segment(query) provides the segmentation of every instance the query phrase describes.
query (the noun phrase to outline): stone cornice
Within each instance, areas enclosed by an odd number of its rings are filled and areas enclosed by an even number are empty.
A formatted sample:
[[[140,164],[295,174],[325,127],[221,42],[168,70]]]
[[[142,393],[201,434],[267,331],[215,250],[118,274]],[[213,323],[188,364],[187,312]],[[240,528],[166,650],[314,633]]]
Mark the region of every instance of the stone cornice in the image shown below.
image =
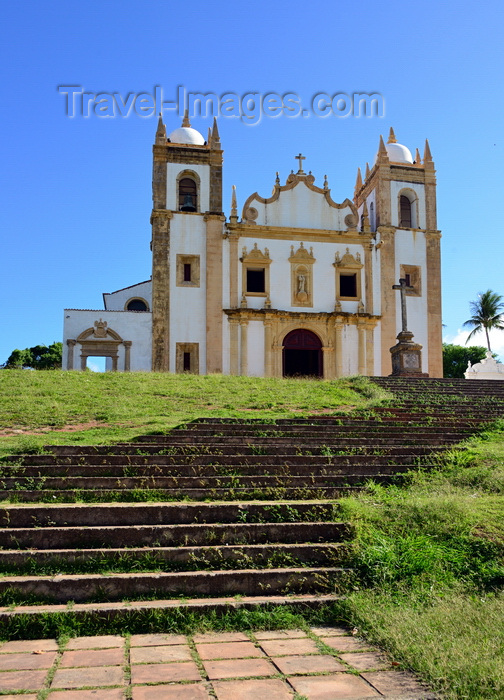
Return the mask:
[[[249,320],[260,320],[267,322],[276,319],[287,319],[299,321],[331,321],[342,324],[363,325],[367,325],[374,328],[382,317],[379,315],[374,315],[366,313],[334,312],[319,312],[297,311],[293,312],[284,310],[274,309],[262,309],[236,308],[236,309],[223,309],[230,322]]]
[[[305,242],[337,242],[355,244],[363,244],[374,239],[374,233],[370,232],[359,232],[355,230],[338,231],[322,229],[300,228],[280,227],[266,226],[243,223],[234,224],[228,223],[226,229],[226,235],[240,237],[272,239],[283,240],[293,240]]]

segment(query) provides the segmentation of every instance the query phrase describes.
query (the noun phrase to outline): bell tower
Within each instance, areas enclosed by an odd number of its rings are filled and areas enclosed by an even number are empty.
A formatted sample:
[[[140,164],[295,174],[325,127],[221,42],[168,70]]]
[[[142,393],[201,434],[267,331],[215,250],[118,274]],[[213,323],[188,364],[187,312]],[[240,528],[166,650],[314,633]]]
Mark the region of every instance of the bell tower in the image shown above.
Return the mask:
[[[396,342],[396,337],[400,329],[400,312],[393,286],[397,284],[400,278],[405,278],[412,289],[407,292],[408,316],[415,340],[423,346],[423,371],[433,377],[442,377],[442,333],[441,310],[440,233],[437,229],[436,200],[436,175],[428,141],[425,142],[423,161],[417,148],[414,159],[409,149],[398,142],[391,127],[386,145],[381,135],[377,155],[372,168],[367,167],[364,182],[358,172],[354,201],[361,217],[375,234],[374,254],[376,267],[380,280],[379,308],[374,308],[381,316],[381,343],[382,375],[390,374],[390,349]]]
[[[224,217],[222,213],[222,168],[223,156],[216,119],[206,138],[190,125],[187,111],[181,125],[167,136],[165,125],[160,116],[153,149],[153,208],[151,217],[152,233],[152,370],[162,372],[190,371],[196,373],[222,371],[222,292],[218,295],[215,288],[222,290],[222,266],[220,250]]]

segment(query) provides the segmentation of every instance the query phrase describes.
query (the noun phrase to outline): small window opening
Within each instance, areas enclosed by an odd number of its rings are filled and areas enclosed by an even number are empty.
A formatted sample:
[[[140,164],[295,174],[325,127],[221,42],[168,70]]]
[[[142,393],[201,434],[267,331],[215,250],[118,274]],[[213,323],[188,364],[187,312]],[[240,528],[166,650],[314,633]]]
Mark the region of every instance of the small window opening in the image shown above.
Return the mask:
[[[148,311],[146,303],[143,300],[139,299],[134,299],[127,303],[127,310],[130,311]]]
[[[340,278],[340,297],[357,297],[357,278],[356,274],[341,274],[339,280]]]
[[[401,195],[400,200],[400,227],[411,228],[412,224],[412,220],[411,203],[407,196]]]
[[[192,277],[191,272],[191,263],[184,263],[183,278],[185,283],[186,282],[191,282]]]
[[[248,268],[246,272],[247,282],[247,292],[258,293],[265,293],[265,272],[264,268],[258,269],[252,269]]]
[[[184,352],[183,355],[183,371],[191,372],[191,353],[189,352]]]
[[[179,181],[179,210],[186,212],[197,212],[197,189],[196,182],[189,178],[184,178]]]
[[[408,273],[404,275],[404,278],[406,282],[406,286],[412,286],[411,283],[411,277],[409,273]]]

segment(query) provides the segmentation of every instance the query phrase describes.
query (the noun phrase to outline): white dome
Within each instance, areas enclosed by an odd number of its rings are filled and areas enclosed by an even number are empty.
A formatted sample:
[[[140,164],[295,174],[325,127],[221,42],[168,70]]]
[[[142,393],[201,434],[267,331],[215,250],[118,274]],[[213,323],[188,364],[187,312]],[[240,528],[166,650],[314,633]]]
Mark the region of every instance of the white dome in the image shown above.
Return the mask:
[[[405,146],[396,142],[392,143],[388,143],[385,145],[390,162],[401,163],[408,163],[413,164],[413,159],[410,150]]]
[[[169,138],[170,142],[179,144],[200,145],[204,145],[205,141],[204,137],[195,129],[191,127],[180,127],[171,132],[168,138]]]

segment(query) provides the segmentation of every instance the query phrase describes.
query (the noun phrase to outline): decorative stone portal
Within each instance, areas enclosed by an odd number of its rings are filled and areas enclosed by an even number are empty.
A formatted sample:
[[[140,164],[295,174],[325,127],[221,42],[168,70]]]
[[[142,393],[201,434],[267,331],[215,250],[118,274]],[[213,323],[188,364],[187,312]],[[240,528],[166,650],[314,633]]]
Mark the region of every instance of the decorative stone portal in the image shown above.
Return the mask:
[[[323,367],[322,344],[318,336],[314,333],[305,329],[296,329],[286,335],[283,342],[283,377],[306,376],[323,377]]]

